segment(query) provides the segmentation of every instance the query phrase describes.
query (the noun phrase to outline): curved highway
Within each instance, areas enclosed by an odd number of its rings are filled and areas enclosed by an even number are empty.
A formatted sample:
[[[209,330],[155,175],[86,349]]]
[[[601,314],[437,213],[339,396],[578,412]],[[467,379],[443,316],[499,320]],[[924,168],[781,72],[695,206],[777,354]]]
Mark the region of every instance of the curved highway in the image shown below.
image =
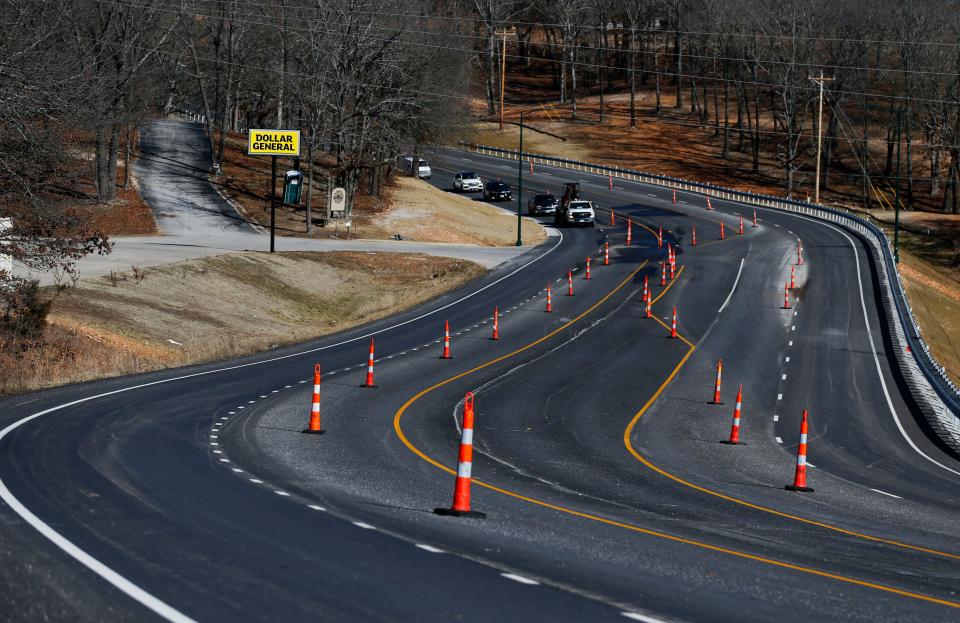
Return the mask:
[[[862,240],[839,228],[794,215],[758,209],[758,227],[751,227],[752,209],[717,200],[709,212],[700,197],[618,180],[539,167],[524,171],[525,193],[580,179],[585,195],[616,214],[601,212],[597,229],[569,230],[457,291],[399,316],[314,342],[231,361],[32,394],[3,401],[0,464],[4,610],[22,620],[406,620],[875,621],[950,621],[960,615],[960,547],[956,547],[960,463],[927,436],[894,368],[876,294],[876,270]],[[442,518],[432,512],[451,503],[463,396],[476,392],[473,504],[487,519]],[[516,163],[449,151],[432,162],[436,184],[444,186],[461,167],[515,184]],[[790,493],[802,410],[810,412],[808,493]],[[305,435],[314,363],[324,368],[321,407],[325,436]],[[742,445],[726,445],[736,389],[743,384]],[[377,344],[376,388],[361,388],[370,336]],[[661,287],[660,266],[669,245],[677,247],[678,275]],[[439,359],[443,321],[451,322],[453,360]],[[711,405],[717,359],[723,359],[722,405]],[[651,284],[653,318],[644,317],[643,278]],[[490,339],[493,306],[501,311],[499,341]],[[796,282],[787,310],[781,307],[792,266]],[[678,337],[668,337],[673,307],[678,311]],[[554,311],[544,312],[546,284],[552,287]],[[566,296],[567,269],[574,269],[574,296]],[[602,266],[602,243],[610,242],[611,265]],[[627,215],[634,221],[632,245],[625,245]],[[797,240],[803,245],[804,264],[796,265]],[[592,257],[591,280],[583,274],[586,256]]]

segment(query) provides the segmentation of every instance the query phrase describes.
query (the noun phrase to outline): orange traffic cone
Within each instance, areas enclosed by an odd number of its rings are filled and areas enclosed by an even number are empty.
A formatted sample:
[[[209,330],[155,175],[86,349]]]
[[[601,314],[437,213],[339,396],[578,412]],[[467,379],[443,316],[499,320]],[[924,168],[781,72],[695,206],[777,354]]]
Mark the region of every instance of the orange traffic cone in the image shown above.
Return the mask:
[[[377,386],[374,382],[374,338],[371,338],[369,349],[366,380],[362,387],[371,388],[376,388]]]
[[[807,452],[808,430],[808,413],[806,409],[803,412],[800,429],[800,441],[798,447],[796,468],[794,481],[792,485],[786,485],[785,489],[792,491],[805,492],[814,492],[813,488],[807,486],[806,471],[807,462],[806,460]]]
[[[450,344],[450,335],[449,322],[445,320],[444,336],[443,347],[443,351],[441,359],[451,359]]]
[[[653,317],[652,314],[652,303],[650,299],[648,299],[646,303],[646,312],[645,317],[649,319]]]
[[[791,266],[790,287],[791,290],[795,289],[795,266]]]
[[[754,208],[753,212],[752,227],[757,227],[758,225],[756,208],[755,210]]]
[[[677,338],[677,309],[675,305],[673,308],[671,329],[670,338]]]
[[[313,396],[309,423],[308,428],[301,432],[311,434],[324,434],[326,431],[321,428],[320,404],[321,366],[317,363],[315,367]]]
[[[788,284],[785,283],[784,290],[784,301],[782,309],[790,309],[790,306],[788,296]]]
[[[666,264],[662,262],[661,263],[661,281],[660,285],[665,287],[667,283],[666,278]]]
[[[644,283],[643,296],[642,300],[645,302],[649,300],[650,296],[648,285],[648,277],[646,274],[644,277]]]
[[[738,390],[733,417],[733,421],[730,434],[729,439],[723,442],[732,445],[737,445],[740,443],[739,439],[742,399],[742,383]]]
[[[707,210],[713,210],[713,208],[711,202],[710,197],[707,197],[706,200],[707,206]]]
[[[436,508],[434,512],[438,515],[464,517],[485,518],[485,513],[471,510],[470,490],[472,479],[473,437],[474,427],[474,396],[472,392],[467,392],[464,402],[461,441],[459,451],[458,466],[452,508]]]
[[[721,398],[722,363],[722,358],[717,363],[714,395],[713,400],[708,404],[722,405]]]

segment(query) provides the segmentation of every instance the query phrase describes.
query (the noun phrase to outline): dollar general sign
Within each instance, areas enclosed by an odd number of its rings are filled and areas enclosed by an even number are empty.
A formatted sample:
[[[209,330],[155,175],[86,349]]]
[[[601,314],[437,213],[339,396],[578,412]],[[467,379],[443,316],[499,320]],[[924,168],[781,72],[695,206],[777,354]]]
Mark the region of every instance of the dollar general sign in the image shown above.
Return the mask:
[[[300,155],[300,130],[292,130],[250,129],[248,137],[248,155],[257,155],[288,156],[295,157]]]

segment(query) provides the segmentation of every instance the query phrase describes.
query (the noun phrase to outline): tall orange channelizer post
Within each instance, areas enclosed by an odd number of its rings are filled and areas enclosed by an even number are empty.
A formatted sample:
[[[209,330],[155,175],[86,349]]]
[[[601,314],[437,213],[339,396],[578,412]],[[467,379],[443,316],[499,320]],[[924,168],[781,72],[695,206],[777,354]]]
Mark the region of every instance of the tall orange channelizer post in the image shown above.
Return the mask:
[[[803,411],[800,429],[800,439],[798,447],[795,477],[792,485],[786,485],[785,489],[792,491],[805,492],[812,492],[815,490],[808,486],[806,477],[807,457],[808,425],[808,410]]]
[[[695,226],[692,226],[692,246],[697,246],[696,231]]]
[[[803,262],[802,247],[801,243],[798,239],[797,244],[797,265],[801,265],[805,262]]]
[[[610,214],[610,225],[613,226],[615,225],[615,210],[611,207]]]
[[[720,240],[725,240],[725,231],[724,224],[721,220],[720,225]]]
[[[585,279],[590,281],[591,277],[591,258],[588,256],[586,259],[586,264]]]
[[[742,216],[739,219],[739,234],[741,237],[744,233],[744,224]]]
[[[646,312],[645,317],[649,319],[653,317],[652,314],[652,303],[651,298],[647,299],[646,306]]]
[[[572,274],[572,270],[568,270],[568,289],[567,296],[574,296],[574,292]]]
[[[609,265],[609,243],[608,241],[604,243],[604,265]]]
[[[666,264],[663,262],[661,262],[661,282],[660,284],[662,287],[667,285],[666,274]]]
[[[642,300],[645,302],[649,301],[650,297],[650,294],[648,286],[648,277],[646,274],[644,277],[644,283],[643,296]]]
[[[672,194],[672,203],[675,204],[677,203],[677,196],[676,189],[673,189]]]
[[[628,217],[627,224],[626,245],[630,247],[632,240],[632,219]]]
[[[450,334],[449,321],[445,320],[444,331],[443,350],[442,354],[441,359],[451,359],[450,340]]]
[[[707,210],[713,210],[713,209],[709,195],[706,199],[707,206]]]
[[[609,174],[609,190],[613,190],[613,178],[612,174],[613,173]]]
[[[468,392],[464,400],[462,430],[454,495],[452,507],[448,508],[436,508],[434,512],[438,515],[460,517],[485,518],[486,514],[471,509],[470,489],[472,480],[472,468],[474,417],[474,396],[472,392]]]
[[[791,290],[795,289],[795,266],[791,266],[790,287]]]
[[[366,379],[362,387],[369,388],[376,388],[377,386],[374,382],[374,338],[371,338],[368,355],[367,370]]]
[[[663,240],[662,230],[662,226],[658,227],[658,239],[657,237],[658,244],[658,248],[662,248]]]
[[[788,296],[789,292],[788,287],[789,284],[785,283],[784,290],[784,301],[782,309],[790,309],[790,305]]]
[[[713,400],[707,404],[722,405],[721,398],[722,363],[722,359],[717,361],[716,372],[716,376]]]
[[[722,442],[731,445],[738,445],[740,442],[740,425],[742,401],[742,384],[740,384],[737,395],[729,439]]]
[[[321,428],[320,403],[321,368],[320,364],[315,364],[313,396],[312,397],[311,410],[308,428],[301,432],[308,434],[324,434],[326,431]]]
[[[498,306],[495,306],[493,317],[493,326],[491,340],[499,340],[499,317]]]
[[[677,309],[674,305],[672,315],[672,322],[671,327],[670,338],[678,338],[677,331]]]
[[[547,286],[546,309],[547,314],[552,312],[552,291],[551,286],[548,282]]]
[[[754,208],[753,212],[752,227],[757,227],[758,225],[756,208],[755,210]]]

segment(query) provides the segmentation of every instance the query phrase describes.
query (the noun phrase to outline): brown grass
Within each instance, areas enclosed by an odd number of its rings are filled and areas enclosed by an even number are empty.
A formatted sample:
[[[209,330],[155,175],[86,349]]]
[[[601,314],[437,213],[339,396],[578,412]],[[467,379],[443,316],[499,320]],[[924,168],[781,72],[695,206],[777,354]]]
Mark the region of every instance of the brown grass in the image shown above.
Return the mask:
[[[172,367],[245,354],[305,340],[381,318],[434,297],[484,273],[480,266],[463,260],[414,254],[348,252],[235,253],[149,268],[140,283],[127,274],[113,284],[108,277],[81,281],[78,287],[64,291],[55,299],[47,331],[38,344],[6,345],[0,352],[0,393],[13,393],[68,383]]]

